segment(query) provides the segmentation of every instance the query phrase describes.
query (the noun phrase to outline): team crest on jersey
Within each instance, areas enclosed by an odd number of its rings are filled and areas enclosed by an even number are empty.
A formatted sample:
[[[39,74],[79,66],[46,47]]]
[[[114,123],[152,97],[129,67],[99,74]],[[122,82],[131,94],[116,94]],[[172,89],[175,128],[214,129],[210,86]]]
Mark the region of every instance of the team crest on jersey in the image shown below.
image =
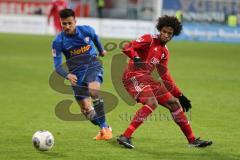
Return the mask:
[[[156,34],[152,35],[151,36],[151,37],[157,39],[158,37],[158,35]]]
[[[85,37],[84,40],[85,43],[89,43],[90,39],[90,37]]]
[[[140,37],[136,39],[136,42],[141,42],[145,40],[141,37]]]

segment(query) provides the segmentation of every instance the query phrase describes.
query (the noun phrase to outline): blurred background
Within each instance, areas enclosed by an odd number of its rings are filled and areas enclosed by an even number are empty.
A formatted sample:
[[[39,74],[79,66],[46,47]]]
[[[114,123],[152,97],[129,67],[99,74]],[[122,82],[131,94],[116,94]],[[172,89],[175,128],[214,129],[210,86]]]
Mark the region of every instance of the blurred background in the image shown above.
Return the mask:
[[[117,1],[111,0],[66,0],[68,7],[74,9],[78,18],[78,23],[92,25],[100,36],[110,38],[135,38],[144,33],[155,33],[154,25],[157,18],[162,15],[172,15],[178,17],[184,24],[184,31],[182,35],[175,39],[186,40],[211,41],[236,42],[240,42],[240,0],[121,0]],[[53,34],[55,33],[53,25],[46,25],[47,20],[46,19],[50,12],[53,0],[0,0],[0,32],[28,33],[35,34]]]
[[[157,17],[166,14],[176,16],[183,24],[183,33],[167,44],[171,55],[169,66],[172,76],[185,95],[191,100],[193,107],[189,114],[190,122],[196,135],[207,140],[213,140],[213,146],[203,150],[197,150],[187,147],[187,142],[172,120],[168,111],[160,106],[149,120],[134,134],[134,144],[138,147],[131,151],[120,148],[114,139],[110,141],[97,143],[91,140],[98,130],[86,121],[68,120],[61,119],[56,111],[56,106],[65,99],[74,102],[69,110],[59,110],[63,115],[77,117],[81,115],[79,107],[71,94],[54,91],[49,84],[49,78],[54,70],[51,45],[56,33],[53,10],[60,7],[62,2],[47,0],[0,0],[0,71],[1,75],[0,90],[0,160],[14,159],[33,160],[53,159],[62,160],[84,159],[111,160],[151,160],[156,159],[173,160],[239,160],[240,154],[240,127],[239,115],[240,105],[239,97],[240,89],[240,45],[240,0],[70,0],[66,1],[67,6],[75,10],[77,17],[77,23],[83,25],[90,25],[95,29],[108,53],[102,60],[104,67],[104,82],[100,89],[118,98],[118,103],[112,111],[107,113],[107,119],[113,130],[114,137],[121,134],[129,124],[138,107],[131,100],[121,82],[121,77],[127,61],[127,56],[121,53],[121,48],[126,41],[147,33],[157,33],[155,29]],[[55,136],[56,144],[51,152],[36,152],[32,145],[31,138],[34,132],[41,129],[48,130]],[[106,107],[113,107],[107,103],[112,101],[110,96],[104,97]]]

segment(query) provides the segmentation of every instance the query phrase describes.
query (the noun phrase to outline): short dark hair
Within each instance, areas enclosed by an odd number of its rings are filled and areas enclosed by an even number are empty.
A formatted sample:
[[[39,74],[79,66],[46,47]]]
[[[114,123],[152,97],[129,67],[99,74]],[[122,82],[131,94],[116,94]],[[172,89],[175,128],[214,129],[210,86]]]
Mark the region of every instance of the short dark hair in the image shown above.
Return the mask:
[[[64,9],[60,11],[59,14],[60,18],[65,18],[63,19],[70,17],[75,17],[75,12],[71,9]]]
[[[172,27],[174,31],[173,35],[175,36],[176,34],[176,36],[180,34],[182,30],[182,25],[180,21],[175,17],[173,16],[169,16],[165,15],[163,16],[158,18],[157,21],[156,29],[160,32],[162,28],[166,26],[168,27]]]

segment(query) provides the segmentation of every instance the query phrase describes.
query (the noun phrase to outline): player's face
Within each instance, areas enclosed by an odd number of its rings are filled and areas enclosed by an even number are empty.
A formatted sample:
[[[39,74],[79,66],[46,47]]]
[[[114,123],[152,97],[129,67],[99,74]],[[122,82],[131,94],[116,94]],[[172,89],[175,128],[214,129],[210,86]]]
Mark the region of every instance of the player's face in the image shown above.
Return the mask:
[[[76,21],[74,17],[70,17],[66,18],[61,18],[61,20],[62,30],[67,34],[71,35],[75,33],[76,23]]]
[[[166,43],[171,40],[172,36],[173,38],[174,29],[171,27],[166,26],[164,27],[160,30],[160,39],[161,43]]]

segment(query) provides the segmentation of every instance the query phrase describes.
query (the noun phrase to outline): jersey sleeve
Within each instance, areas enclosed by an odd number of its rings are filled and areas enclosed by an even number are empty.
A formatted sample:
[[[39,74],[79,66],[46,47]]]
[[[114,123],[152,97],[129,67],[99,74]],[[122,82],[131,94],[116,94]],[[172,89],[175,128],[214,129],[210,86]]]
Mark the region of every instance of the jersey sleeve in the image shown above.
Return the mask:
[[[92,27],[88,26],[87,25],[88,30],[93,42],[97,49],[100,54],[103,52],[103,48],[100,41],[98,36],[95,32],[95,31]]]
[[[55,67],[56,72],[64,78],[66,78],[68,74],[68,72],[64,70],[64,68],[62,66],[62,52],[61,43],[60,43],[56,41],[55,40],[52,44],[52,52],[54,64],[54,69]]]
[[[168,67],[169,54],[167,54],[165,58],[161,60],[163,62],[157,65],[156,66],[158,73],[160,76],[165,86],[171,94],[175,97],[179,97],[181,95],[181,91],[180,90],[177,86],[170,73]]]
[[[152,40],[152,39],[151,35],[147,34],[145,35],[144,35],[137,39],[132,41],[124,46],[122,50],[123,53],[127,55],[130,59],[132,59],[136,56],[141,56],[138,54],[142,54],[143,53],[142,51],[149,47]]]

